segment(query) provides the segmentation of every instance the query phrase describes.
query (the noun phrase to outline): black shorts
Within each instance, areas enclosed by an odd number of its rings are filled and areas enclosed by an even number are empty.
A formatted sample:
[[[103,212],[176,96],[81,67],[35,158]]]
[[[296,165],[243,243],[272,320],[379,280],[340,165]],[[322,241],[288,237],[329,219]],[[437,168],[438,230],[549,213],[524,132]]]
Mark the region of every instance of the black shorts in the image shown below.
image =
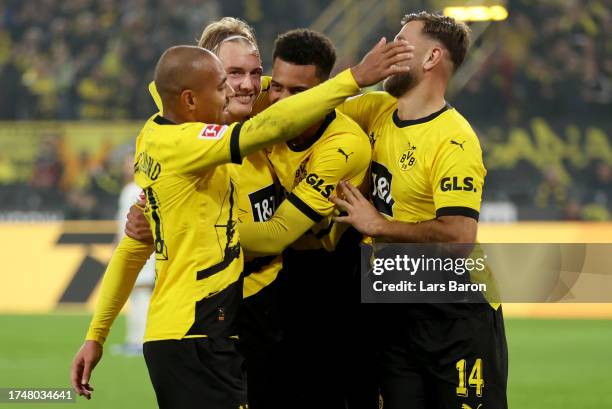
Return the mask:
[[[466,318],[438,319],[412,319],[387,322],[386,328],[382,330],[378,356],[380,386],[384,409],[410,408],[415,409],[507,409],[506,391],[508,370],[508,355],[501,306],[498,310],[490,309]]]
[[[152,341],[144,343],[143,350],[145,359],[160,409],[202,409],[238,409],[247,407],[246,385],[243,368],[243,359],[236,349],[234,339],[189,338],[191,339]]]
[[[282,391],[285,404],[282,408],[353,409],[378,409],[378,391],[373,378],[373,351],[365,338],[369,332],[362,330],[359,318],[361,306],[359,296],[360,234],[352,228],[344,233],[334,252],[322,250],[286,250],[283,254],[283,269],[278,279],[280,284],[279,298],[282,326],[284,333],[282,345]]]

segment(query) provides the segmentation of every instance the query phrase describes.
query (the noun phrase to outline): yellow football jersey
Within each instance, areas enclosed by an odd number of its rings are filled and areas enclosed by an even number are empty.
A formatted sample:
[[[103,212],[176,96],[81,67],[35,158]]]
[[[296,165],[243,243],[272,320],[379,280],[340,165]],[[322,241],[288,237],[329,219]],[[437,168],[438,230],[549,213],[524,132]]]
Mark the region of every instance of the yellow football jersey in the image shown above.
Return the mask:
[[[486,170],[483,163],[481,146],[478,138],[466,119],[448,104],[435,113],[417,120],[401,120],[397,113],[397,100],[386,92],[372,92],[348,99],[336,109],[344,112],[359,124],[368,134],[373,144],[370,187],[372,202],[379,211],[389,219],[412,223],[423,222],[447,215],[462,215],[478,220]],[[490,300],[499,300],[495,282],[488,267],[481,273],[472,273],[471,278],[473,282],[490,284],[488,294]],[[451,314],[457,314],[466,306],[437,304],[437,308]],[[472,257],[482,256],[482,249],[477,245],[472,253]],[[499,304],[491,303],[492,308],[497,308]]]
[[[356,121],[368,134],[373,142],[373,151],[371,171],[371,195],[373,203],[380,212],[390,219],[406,222],[422,222],[446,215],[462,215],[478,219],[480,209],[482,190],[486,173],[482,158],[482,152],[478,138],[467,121],[453,108],[447,105],[437,112],[418,120],[400,120],[397,114],[397,100],[385,92],[373,92],[349,99],[338,108]]]
[[[156,255],[156,285],[151,299],[145,341],[209,336],[224,337],[233,335],[235,317],[242,298],[242,284],[243,256],[235,228],[237,223],[236,192],[237,167],[229,162],[241,163],[243,157],[294,135],[298,135],[359,89],[350,70],[345,70],[332,79],[300,95],[289,98],[242,124],[220,125],[193,122],[174,124],[157,113],[146,122],[136,140],[135,180],[145,193],[147,202],[145,214],[153,232],[154,246],[126,237],[120,241],[105,272],[96,309],[85,339],[104,343],[113,321],[126,301],[139,271],[153,249]],[[303,112],[296,118],[294,112]]]
[[[145,124],[136,141],[135,164],[135,181],[144,191],[147,203],[145,214],[153,230],[156,259],[156,282],[149,308],[145,341],[207,336],[232,336],[232,323],[242,296],[242,282],[239,278],[243,268],[243,256],[235,229],[237,221],[236,189],[237,167],[228,163],[232,157],[230,145],[237,142],[241,124],[233,124],[229,126],[188,123],[177,125],[156,114]]]
[[[279,200],[277,178],[263,150],[245,157],[242,164],[236,169],[240,176],[236,182],[237,193],[238,222],[255,222],[268,220],[274,212]],[[247,257],[245,261],[243,294],[245,298],[255,294],[275,280],[282,267],[282,256],[275,257],[261,257],[255,258]],[[262,76],[261,81],[262,92],[258,96],[254,104],[253,115],[262,111],[269,106],[267,90],[268,91],[272,77]],[[153,81],[149,85],[149,91],[159,111],[163,116],[163,110],[160,97]]]
[[[239,222],[256,222],[268,220],[276,210],[279,200],[279,186],[277,178],[264,150],[245,157],[239,171],[239,187],[238,191],[239,217]],[[282,267],[282,256],[266,257],[258,257],[254,258],[246,256],[243,274],[244,279],[243,290],[243,297],[247,298],[257,293],[276,279]],[[268,76],[261,76],[261,91],[253,106],[251,117],[266,109],[269,105],[268,92],[272,78]]]
[[[237,198],[238,208],[238,219],[239,223],[250,222],[263,222],[270,219],[278,206],[280,186],[271,165],[266,156],[266,152],[262,150],[244,158],[242,165],[238,167],[238,194]],[[255,294],[275,280],[282,267],[282,255],[268,257],[245,257],[243,298],[246,298]]]
[[[278,144],[269,149],[268,155],[283,189],[288,193],[286,198],[307,216],[317,223],[314,227],[291,246],[299,250],[323,248],[332,252],[343,232],[347,229],[348,225],[335,223],[332,218],[339,213],[329,198],[335,192],[336,184],[342,180],[349,180],[356,186],[363,186],[366,181],[367,172],[371,156],[371,147],[367,136],[356,123],[340,112],[334,112],[327,116],[315,137],[307,146],[295,147],[288,143]]]

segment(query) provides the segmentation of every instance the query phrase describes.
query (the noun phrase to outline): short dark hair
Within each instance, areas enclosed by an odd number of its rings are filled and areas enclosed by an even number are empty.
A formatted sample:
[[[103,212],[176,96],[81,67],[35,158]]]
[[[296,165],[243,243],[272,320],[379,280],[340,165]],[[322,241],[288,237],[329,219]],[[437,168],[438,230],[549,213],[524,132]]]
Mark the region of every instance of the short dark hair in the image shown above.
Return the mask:
[[[401,21],[402,26],[412,21],[420,21],[424,22],[423,33],[436,40],[440,41],[450,53],[451,58],[455,70],[463,63],[469,47],[471,30],[465,23],[459,22],[452,18],[438,14],[423,11],[418,13],[413,13],[405,15]]]
[[[316,68],[316,74],[319,78],[324,80],[328,79],[335,63],[336,59],[336,55],[335,50],[329,38],[322,34],[312,30],[306,29],[295,29],[280,35],[276,38],[273,54],[273,61],[277,58],[289,63],[297,65],[314,65]]]

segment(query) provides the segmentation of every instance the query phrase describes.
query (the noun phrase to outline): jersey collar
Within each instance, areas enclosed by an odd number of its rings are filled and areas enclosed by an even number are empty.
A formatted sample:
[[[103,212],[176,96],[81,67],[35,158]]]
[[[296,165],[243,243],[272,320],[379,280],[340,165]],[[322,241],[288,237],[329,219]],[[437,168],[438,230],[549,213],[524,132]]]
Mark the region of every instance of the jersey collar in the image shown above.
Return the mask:
[[[335,110],[328,114],[325,118],[323,122],[312,139],[309,140],[305,143],[301,145],[296,145],[286,142],[288,147],[291,151],[298,152],[302,152],[306,150],[312,146],[315,142],[319,140],[327,128],[336,117],[336,113]]]
[[[447,110],[452,108],[452,106],[446,102],[445,106],[441,109],[425,117],[420,118],[412,120],[401,120],[398,115],[398,108],[393,113],[393,121],[397,127],[401,128],[413,125],[425,123],[430,121],[434,119]]]
[[[156,116],[153,120],[156,124],[161,125],[175,125],[177,124],[168,119],[160,115],[156,115]]]

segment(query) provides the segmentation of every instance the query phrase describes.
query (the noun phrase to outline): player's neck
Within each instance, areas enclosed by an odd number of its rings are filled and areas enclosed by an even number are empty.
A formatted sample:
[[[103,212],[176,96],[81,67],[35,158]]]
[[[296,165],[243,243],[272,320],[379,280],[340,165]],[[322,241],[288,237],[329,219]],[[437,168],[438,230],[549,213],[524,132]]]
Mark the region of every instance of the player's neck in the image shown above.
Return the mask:
[[[309,128],[303,133],[297,137],[290,140],[288,142],[289,145],[298,147],[306,145],[310,141],[317,136],[319,130],[322,125],[323,121],[320,121]]]
[[[187,122],[194,122],[188,118],[185,118],[184,116],[170,110],[165,110],[163,114],[163,117],[168,120],[171,121],[176,124],[181,124]]]
[[[426,117],[431,114],[440,110],[446,103],[444,96],[445,92],[445,84],[438,81],[423,81],[398,99],[398,117],[402,120],[414,120]]]

